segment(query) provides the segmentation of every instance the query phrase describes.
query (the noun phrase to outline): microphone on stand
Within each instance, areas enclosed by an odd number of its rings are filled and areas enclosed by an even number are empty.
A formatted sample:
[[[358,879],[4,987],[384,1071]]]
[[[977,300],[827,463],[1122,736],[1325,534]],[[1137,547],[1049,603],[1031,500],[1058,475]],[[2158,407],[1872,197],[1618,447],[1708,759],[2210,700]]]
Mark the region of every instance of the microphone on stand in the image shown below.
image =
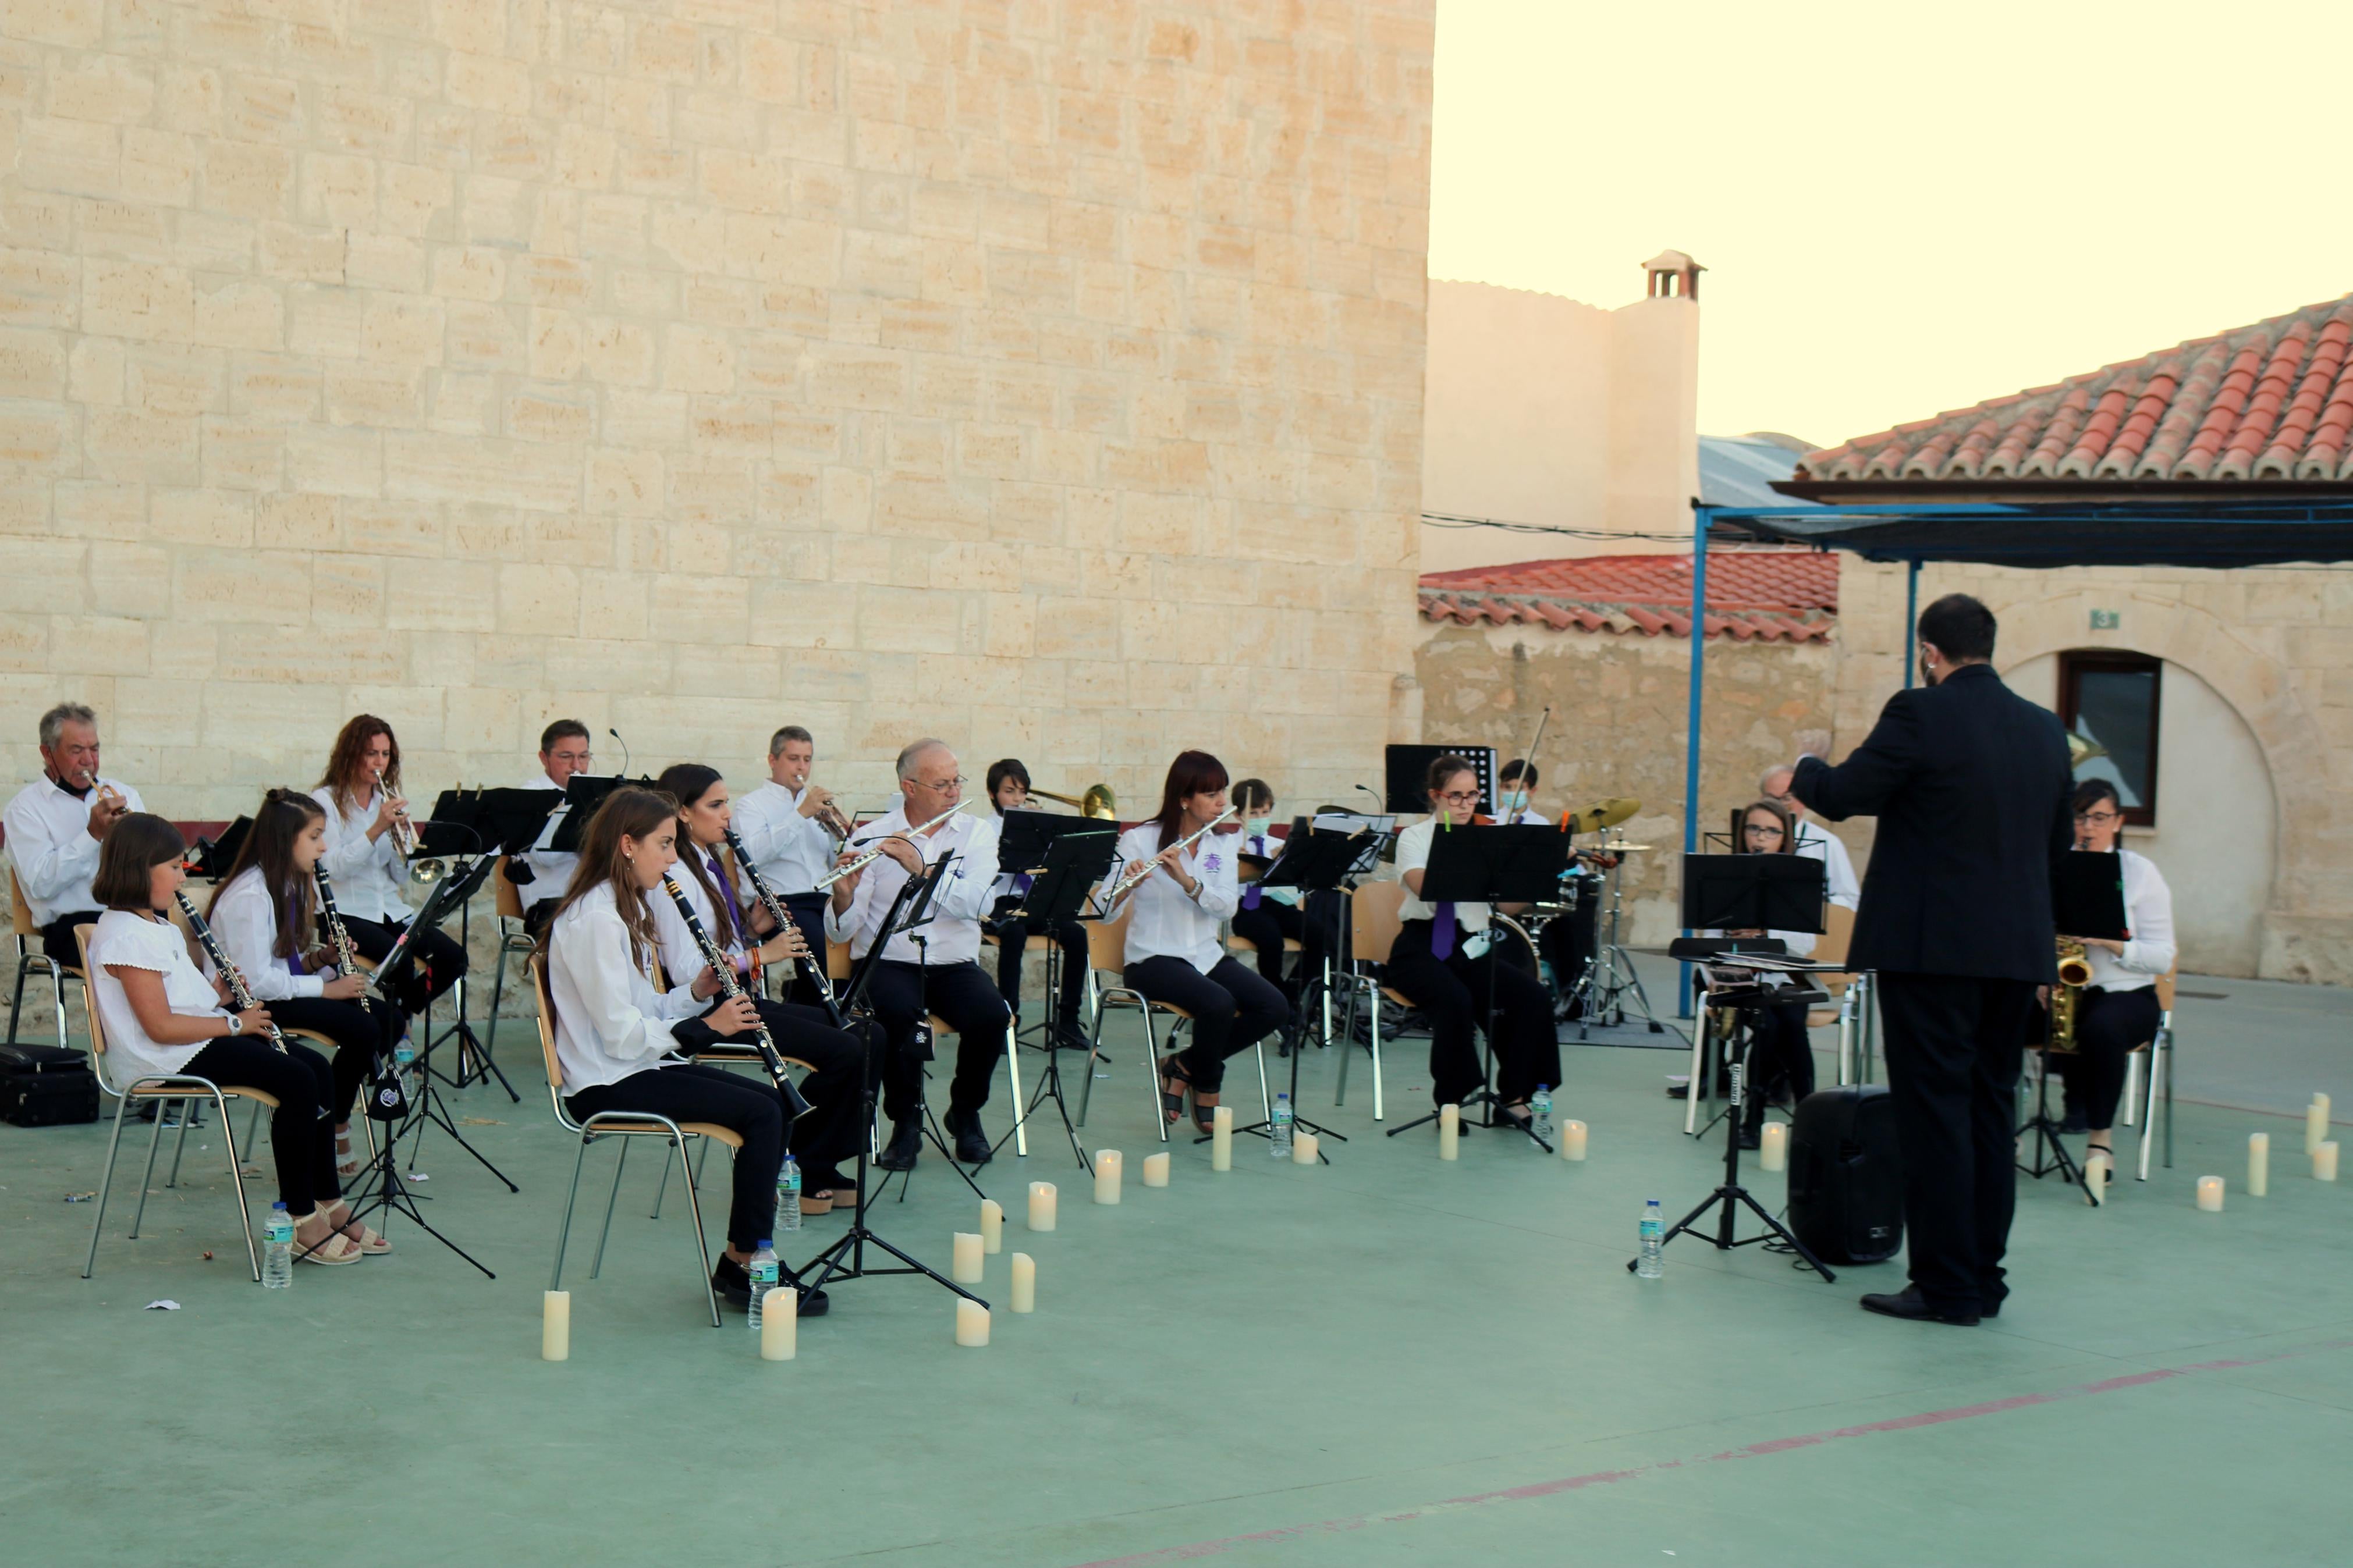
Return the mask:
[[[1376,802],[1376,815],[1381,814],[1386,808],[1385,797],[1369,786],[1359,784],[1354,786],[1356,790],[1372,795]]]
[[[630,752],[627,742],[619,734],[617,729],[608,727],[607,734],[624,747],[624,765],[618,776],[626,776],[629,764]]]

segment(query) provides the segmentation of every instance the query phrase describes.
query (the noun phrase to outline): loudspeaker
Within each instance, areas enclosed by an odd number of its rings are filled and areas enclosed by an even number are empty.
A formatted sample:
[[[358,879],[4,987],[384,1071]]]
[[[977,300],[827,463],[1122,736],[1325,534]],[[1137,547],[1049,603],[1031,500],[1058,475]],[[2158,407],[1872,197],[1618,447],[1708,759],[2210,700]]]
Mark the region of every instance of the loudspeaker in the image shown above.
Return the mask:
[[[1903,1245],[1903,1176],[1892,1097],[1883,1086],[1868,1085],[1831,1088],[1808,1096],[1795,1110],[1787,1181],[1788,1225],[1796,1236],[1825,1263],[1873,1264],[1896,1256]]]

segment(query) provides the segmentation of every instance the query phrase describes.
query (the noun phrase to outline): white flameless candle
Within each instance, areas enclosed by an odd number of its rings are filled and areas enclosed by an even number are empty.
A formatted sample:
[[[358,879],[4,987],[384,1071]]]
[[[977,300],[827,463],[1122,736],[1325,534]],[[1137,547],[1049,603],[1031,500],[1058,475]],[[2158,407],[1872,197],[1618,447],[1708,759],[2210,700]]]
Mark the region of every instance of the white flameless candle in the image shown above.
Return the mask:
[[[1016,1314],[1034,1313],[1036,1301],[1036,1267],[1034,1259],[1029,1254],[1017,1252],[1011,1257],[1009,1309]]]
[[[990,1342],[990,1314],[988,1309],[973,1300],[958,1298],[955,1304],[955,1344],[965,1347],[985,1347]]]
[[[1034,1182],[1029,1185],[1028,1209],[1028,1228],[1034,1232],[1050,1232],[1056,1228],[1057,1210],[1057,1189],[1052,1183]]]
[[[1147,1155],[1142,1164],[1143,1184],[1147,1187],[1166,1188],[1170,1184],[1171,1155],[1164,1152]]]
[[[2267,1196],[2269,1142],[2268,1133],[2257,1132],[2249,1136],[2247,1190],[2250,1196]]]
[[[1788,1143],[1788,1126],[1780,1122],[1767,1122],[1762,1129],[1759,1152],[1759,1168],[1766,1172],[1780,1172],[1786,1170]]]
[[[549,1290],[543,1294],[543,1360],[557,1362],[569,1360],[569,1291]]]
[[[1095,1164],[1093,1201],[1098,1205],[1115,1205],[1122,1202],[1123,1157],[1120,1152],[1113,1150],[1098,1151]]]
[[[1318,1163],[1320,1147],[1320,1141],[1315,1133],[1308,1132],[1294,1132],[1293,1142],[1292,1160],[1295,1164],[1311,1165]]]
[[[2331,1106],[2330,1097],[2326,1093],[2316,1093],[2306,1110],[2306,1140],[2307,1154],[2312,1153],[2327,1138]]]
[[[1439,1156],[1441,1161],[1456,1161],[1459,1157],[1460,1120],[1460,1107],[1454,1103],[1440,1106],[1439,1134]]]
[[[2221,1212],[2224,1206],[2225,1182],[2220,1175],[2208,1175],[2200,1177],[2197,1183],[2197,1205],[2200,1210],[2207,1212]]]
[[[981,1282],[984,1277],[983,1241],[979,1233],[954,1233],[951,1279],[958,1284],[974,1284]]]
[[[1213,1110],[1212,1156],[1212,1169],[1216,1172],[1230,1171],[1232,1166],[1233,1114],[1231,1107],[1220,1105]]]
[[[1003,1207],[993,1199],[984,1199],[981,1205],[979,1232],[985,1253],[994,1255],[1001,1252],[1004,1215]]]
[[[797,1310],[798,1290],[792,1287],[776,1287],[769,1289],[762,1298],[762,1322],[760,1353],[762,1359],[773,1362],[797,1359]]]
[[[2339,1146],[2336,1141],[2325,1141],[2316,1147],[2313,1155],[2313,1173],[2316,1179],[2324,1182],[2334,1183],[2338,1179]]]
[[[1587,1158],[1588,1142],[1588,1127],[1583,1121],[1571,1120],[1564,1123],[1562,1128],[1560,1152],[1565,1161],[1582,1162]]]

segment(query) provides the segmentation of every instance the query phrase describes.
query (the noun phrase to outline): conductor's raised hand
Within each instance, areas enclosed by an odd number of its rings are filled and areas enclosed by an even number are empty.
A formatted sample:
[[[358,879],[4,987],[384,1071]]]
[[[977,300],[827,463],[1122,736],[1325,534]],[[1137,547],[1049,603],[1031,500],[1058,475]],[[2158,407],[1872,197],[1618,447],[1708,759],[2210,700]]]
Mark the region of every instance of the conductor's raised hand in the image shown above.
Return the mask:
[[[1799,756],[1812,756],[1828,761],[1831,743],[1831,734],[1828,730],[1813,729],[1798,731],[1794,738],[1794,742]]]

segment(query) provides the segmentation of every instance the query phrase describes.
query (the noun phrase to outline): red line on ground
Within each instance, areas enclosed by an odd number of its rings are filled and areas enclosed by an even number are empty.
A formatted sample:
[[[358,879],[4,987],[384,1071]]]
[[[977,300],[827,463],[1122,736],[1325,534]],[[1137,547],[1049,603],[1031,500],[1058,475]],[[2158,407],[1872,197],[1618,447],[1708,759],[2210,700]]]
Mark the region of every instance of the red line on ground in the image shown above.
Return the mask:
[[[2147,1385],[2194,1374],[2250,1367],[2353,1346],[2353,1339],[2320,1342],[2266,1356],[2226,1359],[2122,1375],[2078,1385],[1895,1417],[1882,1421],[1765,1441],[1687,1460],[1667,1460],[1625,1469],[1594,1472],[1449,1499],[1398,1512],[1356,1515],[1271,1529],[1086,1563],[1074,1568],[1134,1568],[1219,1556],[1244,1546],[1364,1529],[1373,1525],[1408,1522],[1444,1511],[1553,1496],[1694,1465],[1764,1457],[1834,1441],[1911,1430]]]

